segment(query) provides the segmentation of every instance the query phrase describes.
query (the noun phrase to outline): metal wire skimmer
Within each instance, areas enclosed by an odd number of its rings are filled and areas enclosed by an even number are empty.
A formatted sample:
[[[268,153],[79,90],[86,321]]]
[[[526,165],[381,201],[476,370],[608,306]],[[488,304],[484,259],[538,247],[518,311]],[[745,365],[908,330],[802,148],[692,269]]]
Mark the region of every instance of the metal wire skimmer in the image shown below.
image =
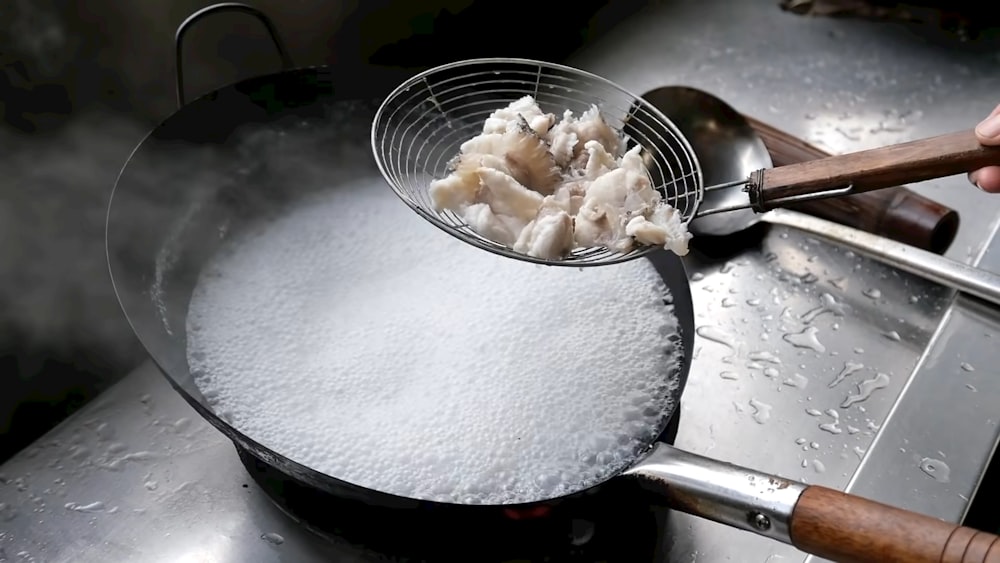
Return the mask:
[[[372,148],[378,167],[394,192],[417,213],[446,232],[470,244],[497,254],[537,263],[582,266],[606,265],[636,258],[659,248],[639,245],[627,252],[616,252],[604,247],[576,248],[567,257],[552,261],[529,256],[479,235],[455,212],[435,210],[427,191],[430,181],[447,175],[449,162],[459,151],[462,143],[482,132],[483,123],[492,112],[526,95],[531,95],[543,111],[559,116],[568,109],[578,115],[597,105],[608,125],[622,133],[629,149],[637,143],[644,147],[644,159],[653,185],[670,205],[679,210],[686,225],[694,216],[702,199],[703,185],[700,167],[691,147],[671,121],[650,103],[604,78],[567,66],[525,59],[494,58],[468,60],[440,66],[416,75],[396,88],[385,100],[375,115],[372,130]]]
[[[372,149],[379,168],[393,190],[409,206],[438,227],[464,241],[497,254],[538,263],[580,266],[613,264],[641,256],[657,248],[639,245],[625,254],[605,248],[575,248],[567,258],[543,261],[482,237],[453,212],[436,212],[428,193],[431,180],[447,176],[449,161],[460,152],[461,143],[481,133],[484,120],[494,111],[525,95],[532,95],[543,111],[559,115],[568,109],[579,115],[596,104],[607,123],[621,133],[629,148],[639,143],[651,182],[667,203],[679,210],[684,224],[699,216],[748,208],[760,212],[797,201],[857,193],[972,171],[983,166],[1000,165],[1000,147],[981,145],[972,129],[899,144],[753,172],[749,178],[705,188],[696,155],[677,127],[651,103],[596,75],[562,65],[523,59],[476,59],[443,65],[417,75],[393,90],[376,113],[372,129]],[[702,204],[705,192],[741,187],[747,194],[746,202]]]

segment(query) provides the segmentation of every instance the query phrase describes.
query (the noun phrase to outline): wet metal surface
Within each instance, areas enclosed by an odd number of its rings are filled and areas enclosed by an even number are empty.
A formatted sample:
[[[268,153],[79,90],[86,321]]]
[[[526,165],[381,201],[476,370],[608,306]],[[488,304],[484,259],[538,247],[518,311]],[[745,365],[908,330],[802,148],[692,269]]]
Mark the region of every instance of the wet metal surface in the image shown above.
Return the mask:
[[[689,258],[698,330],[695,365],[684,398],[677,446],[788,478],[845,490],[954,521],[962,519],[997,440],[1000,381],[990,361],[999,333],[997,312],[937,286],[785,228],[775,227],[734,255],[715,258],[694,254]],[[865,148],[971,127],[999,101],[998,47],[943,45],[901,26],[858,21],[806,18],[782,12],[774,1],[699,0],[664,3],[631,20],[568,62],[606,76],[637,93],[668,84],[692,85],[721,97],[738,109],[835,152]],[[230,445],[203,423],[148,365],[110,392],[108,406],[92,405],[57,431],[56,440],[71,440],[75,432],[104,465],[144,450],[161,454],[122,460],[120,472],[98,468],[75,474],[66,442],[50,446],[52,435],[1,467],[0,555],[33,557],[38,561],[99,561],[110,560],[317,561],[336,556],[335,548],[305,534],[269,504],[247,479]],[[669,518],[660,541],[662,561],[804,561],[807,556],[789,546],[677,513]],[[957,176],[912,187],[960,211],[962,224],[948,257],[1000,271],[1000,254],[991,249],[1000,200],[978,192]],[[152,425],[140,398],[146,396],[158,410]],[[100,423],[121,433],[101,443]],[[363,560],[344,551],[339,560]]]

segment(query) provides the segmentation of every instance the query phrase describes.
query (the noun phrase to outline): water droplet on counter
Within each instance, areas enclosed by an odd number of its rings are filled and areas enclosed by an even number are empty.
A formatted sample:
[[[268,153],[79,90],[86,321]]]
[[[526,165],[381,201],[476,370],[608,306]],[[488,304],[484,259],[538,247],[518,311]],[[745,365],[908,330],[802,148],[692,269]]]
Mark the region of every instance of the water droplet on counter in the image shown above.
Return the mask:
[[[144,487],[148,490],[150,491],[154,491],[158,488],[158,484],[157,482],[153,480],[149,480],[144,483]]]
[[[777,365],[781,365],[781,360],[777,356],[770,352],[764,351],[757,351],[748,354],[748,359],[752,361],[759,362],[765,362]]]
[[[0,520],[7,522],[12,520],[17,517],[18,513],[13,505],[6,503],[0,503]]]
[[[857,347],[859,348],[854,348],[853,351],[855,354],[862,355],[866,352],[865,351],[863,348]]]
[[[114,471],[121,471],[129,462],[145,462],[157,459],[160,457],[156,454],[148,451],[139,451],[135,452],[129,453],[100,466],[103,469]]]
[[[842,277],[843,278],[832,279],[828,282],[836,288],[844,291],[847,287],[848,278]]]
[[[882,295],[880,290],[876,288],[870,288],[862,291],[863,295],[872,299],[879,299]]]
[[[838,412],[832,409],[828,409],[825,413],[832,419],[831,422],[825,423],[819,425],[820,429],[829,433],[837,435],[842,433],[842,430],[839,425],[840,421]]]
[[[812,284],[817,282],[818,278],[815,274],[811,273],[807,273],[800,277],[800,282],[803,284]],[[815,257],[811,257],[809,260],[810,262],[814,261]]]
[[[778,377],[781,373],[775,368],[771,367],[767,367],[763,369],[763,373],[766,377],[773,378]]]
[[[858,371],[864,368],[864,365],[860,363],[847,361],[844,365],[842,369],[834,379],[828,386],[830,388],[837,386],[849,376]]]
[[[974,372],[975,368],[970,364],[965,362],[960,363],[960,367],[963,371],[970,372]]]
[[[816,473],[823,473],[826,469],[824,464],[818,459],[814,459],[812,462],[812,467]]]
[[[843,408],[847,408],[854,404],[862,402],[868,399],[875,390],[887,387],[891,379],[888,375],[883,373],[879,373],[871,379],[863,381],[858,385],[858,394],[848,395],[840,406]]]
[[[697,282],[703,280],[704,278],[705,277],[703,273],[699,272],[695,272],[690,276],[690,280],[693,282]]]
[[[721,302],[721,306],[724,308],[729,308],[733,307],[737,305],[736,301],[733,298],[729,297],[725,297]]]
[[[719,375],[720,378],[727,380],[737,380],[738,376],[735,372],[729,371],[722,371]]]
[[[901,341],[901,338],[897,331],[891,330],[892,331],[882,332],[882,336],[892,341],[899,342]]]
[[[178,433],[183,433],[186,429],[190,427],[191,423],[191,419],[184,417],[179,419],[173,424],[174,430]]]
[[[785,379],[783,382],[784,385],[793,387],[803,389],[807,386],[808,380],[806,377],[798,373],[794,373],[791,377]]]
[[[809,444],[810,448],[815,449],[813,450],[818,450],[820,446],[819,443],[814,441]]]
[[[104,422],[102,422],[96,426],[94,430],[98,437],[102,441],[106,441],[112,438],[114,434],[114,429]]]
[[[842,317],[845,313],[845,309],[844,305],[840,303],[829,293],[823,293],[821,296],[821,304],[813,309],[802,315],[801,320],[808,325],[820,315],[828,312],[833,314],[838,317]]]
[[[804,459],[801,462],[801,467],[804,468],[808,467],[808,461]]]
[[[732,261],[726,261],[720,269],[720,273],[725,274],[729,273],[735,268],[736,264]]]
[[[77,503],[70,502],[65,504],[64,507],[68,510],[91,513],[104,511],[105,505],[102,501],[91,502],[91,503],[82,505]]]
[[[950,467],[943,461],[932,458],[923,458],[920,462],[919,467],[924,473],[941,483],[947,483],[950,479]]]
[[[695,333],[707,340],[723,345],[735,351],[735,345],[732,338],[723,331],[715,327],[706,325],[697,328]]]
[[[806,443],[806,439],[804,438],[798,438],[794,441],[797,445],[801,445]]]
[[[771,405],[762,402],[755,398],[750,398],[749,405],[754,409],[753,418],[759,424],[765,424],[770,418],[772,409]]]
[[[761,300],[757,298],[747,299],[746,303],[751,306],[758,306],[761,304]]]
[[[813,416],[821,416],[822,412],[817,409],[813,408],[807,408],[809,409],[805,409],[805,411],[808,415]]]
[[[818,329],[811,325],[799,333],[789,333],[784,335],[783,339],[796,347],[801,348],[809,349],[821,354],[826,351],[825,346],[819,342],[817,337]]]
[[[866,452],[866,450],[858,446],[854,446],[853,451],[857,456],[859,460],[862,460]]]
[[[971,391],[974,392],[978,392],[978,389],[972,385],[970,384],[966,384],[965,387]]]
[[[908,303],[911,304],[915,304],[919,302],[919,297],[915,295],[913,295],[908,298]]]
[[[847,429],[848,433],[852,435],[857,433],[861,430],[855,426],[847,425]]]
[[[76,460],[81,460],[86,458],[90,454],[90,450],[86,447],[81,445],[72,445],[69,448],[68,458]]]
[[[272,533],[263,533],[259,538],[271,544],[275,545],[279,545],[283,544],[285,540],[284,537],[276,533],[270,532]]]

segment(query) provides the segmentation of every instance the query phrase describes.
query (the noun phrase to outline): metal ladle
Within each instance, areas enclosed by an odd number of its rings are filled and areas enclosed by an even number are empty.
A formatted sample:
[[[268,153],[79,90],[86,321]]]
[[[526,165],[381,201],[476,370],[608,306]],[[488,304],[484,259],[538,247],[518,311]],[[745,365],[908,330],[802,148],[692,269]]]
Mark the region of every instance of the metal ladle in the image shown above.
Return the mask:
[[[778,208],[763,213],[741,210],[694,218],[688,228],[697,235],[729,235],[746,229],[761,221],[782,225],[810,233],[907,272],[1000,306],[1000,275],[967,265],[915,247],[793,210]],[[703,167],[702,172],[706,185],[722,184],[747,177],[752,171],[772,168],[771,156],[764,143],[752,126],[740,113],[720,99],[706,92],[688,87],[673,86],[658,89],[648,100],[674,123],[687,139]],[[712,207],[725,206],[728,200],[746,199],[742,189],[738,187],[706,193],[705,198]]]

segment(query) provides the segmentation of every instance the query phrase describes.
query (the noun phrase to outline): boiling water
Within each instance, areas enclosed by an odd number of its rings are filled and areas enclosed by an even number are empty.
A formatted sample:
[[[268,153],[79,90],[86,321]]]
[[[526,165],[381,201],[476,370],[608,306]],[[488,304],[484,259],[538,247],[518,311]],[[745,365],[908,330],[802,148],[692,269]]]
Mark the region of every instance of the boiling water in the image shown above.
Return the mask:
[[[326,193],[231,239],[204,271],[192,297],[188,319],[188,360],[197,385],[232,425],[257,441],[316,470],[362,486],[400,495],[450,502],[502,504],[540,500],[593,485],[630,464],[657,433],[672,408],[670,393],[679,360],[676,319],[664,300],[667,288],[646,260],[599,268],[542,267],[496,256],[454,240],[419,218],[380,184]]]

